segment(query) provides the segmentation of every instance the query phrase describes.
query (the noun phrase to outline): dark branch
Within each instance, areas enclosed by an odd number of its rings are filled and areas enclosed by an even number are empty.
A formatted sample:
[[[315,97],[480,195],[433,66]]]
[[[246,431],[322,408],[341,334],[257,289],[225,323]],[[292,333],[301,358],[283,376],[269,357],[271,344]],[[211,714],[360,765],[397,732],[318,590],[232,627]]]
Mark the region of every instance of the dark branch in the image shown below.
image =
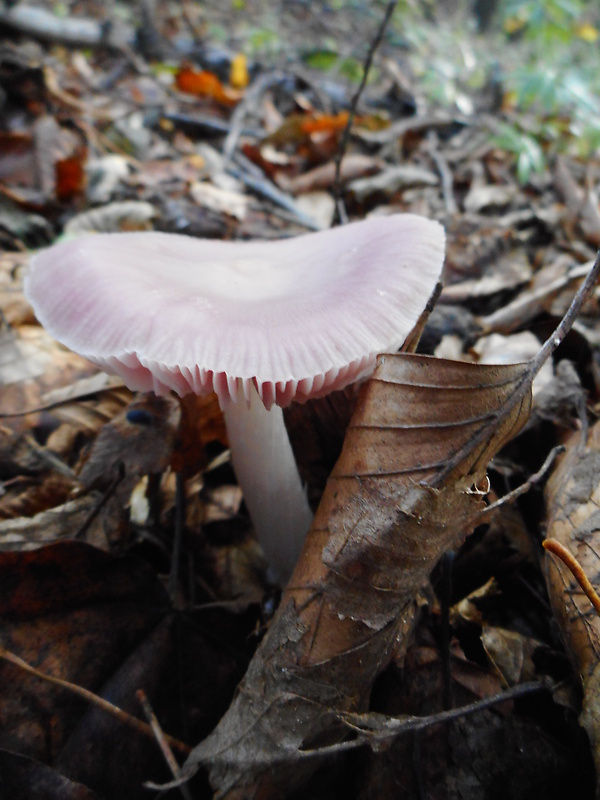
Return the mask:
[[[341,164],[346,152],[349,140],[351,128],[354,121],[359,100],[366,85],[375,53],[380,44],[393,12],[397,4],[397,0],[389,0],[385,13],[367,54],[363,69],[363,73],[361,82],[351,101],[348,120],[343,132],[341,141],[335,159],[335,175],[333,187],[333,191],[335,202],[335,215],[333,224],[337,225],[347,221],[345,210],[342,203]]]

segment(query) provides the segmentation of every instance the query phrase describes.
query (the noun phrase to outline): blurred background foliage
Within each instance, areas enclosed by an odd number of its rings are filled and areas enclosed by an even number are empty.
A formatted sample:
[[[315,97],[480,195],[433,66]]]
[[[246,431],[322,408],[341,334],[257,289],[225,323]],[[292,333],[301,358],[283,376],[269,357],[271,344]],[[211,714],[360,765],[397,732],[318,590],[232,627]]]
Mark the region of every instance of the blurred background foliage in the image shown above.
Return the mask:
[[[422,107],[453,109],[466,116],[492,112],[499,122],[490,133],[497,145],[513,153],[518,175],[523,184],[544,167],[548,154],[559,152],[587,159],[600,147],[600,4],[583,0],[449,0],[443,3],[432,0],[399,0],[380,52],[391,54],[405,71]],[[325,72],[332,80],[344,80],[356,85],[361,80],[364,58],[372,35],[388,4],[383,0],[295,0],[272,4],[257,3],[250,0],[232,0],[229,9],[233,25],[214,24],[209,33],[215,40],[230,40],[234,29],[239,47],[250,57],[290,59],[299,57],[282,32],[306,22],[310,42],[301,44],[300,54],[305,66]],[[370,76],[370,84],[375,86],[382,75],[376,65]]]

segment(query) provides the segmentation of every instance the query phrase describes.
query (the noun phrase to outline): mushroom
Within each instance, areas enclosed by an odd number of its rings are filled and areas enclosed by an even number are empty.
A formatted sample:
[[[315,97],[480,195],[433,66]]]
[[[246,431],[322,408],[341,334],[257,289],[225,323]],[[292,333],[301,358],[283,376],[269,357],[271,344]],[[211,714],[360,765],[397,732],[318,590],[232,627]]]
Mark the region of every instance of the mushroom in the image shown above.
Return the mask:
[[[157,232],[97,234],[58,244],[34,256],[25,281],[25,292],[41,324],[60,342],[110,372],[119,374],[130,388],[144,391],[206,394],[215,390],[225,417],[233,463],[258,539],[277,579],[284,581],[292,572],[312,517],[280,410],[292,401],[318,397],[371,374],[377,354],[397,349],[414,326],[438,280],[444,257],[444,229],[437,223],[409,213],[373,218],[325,231],[277,241],[223,242]]]

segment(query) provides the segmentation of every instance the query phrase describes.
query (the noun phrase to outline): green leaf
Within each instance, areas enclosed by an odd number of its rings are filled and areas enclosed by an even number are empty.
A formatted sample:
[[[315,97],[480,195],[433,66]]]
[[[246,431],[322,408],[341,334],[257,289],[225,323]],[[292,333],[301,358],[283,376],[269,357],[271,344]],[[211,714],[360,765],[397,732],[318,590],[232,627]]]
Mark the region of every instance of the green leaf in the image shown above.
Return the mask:
[[[338,53],[329,49],[320,49],[308,52],[303,57],[304,63],[309,67],[324,71],[328,71],[335,65],[338,60]]]

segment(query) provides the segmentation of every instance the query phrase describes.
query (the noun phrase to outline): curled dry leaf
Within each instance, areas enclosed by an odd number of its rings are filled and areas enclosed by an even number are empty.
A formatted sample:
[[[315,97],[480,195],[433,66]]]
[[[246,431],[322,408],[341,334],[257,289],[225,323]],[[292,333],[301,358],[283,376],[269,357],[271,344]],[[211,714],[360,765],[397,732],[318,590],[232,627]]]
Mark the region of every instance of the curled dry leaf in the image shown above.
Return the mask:
[[[547,535],[564,545],[576,558],[591,581],[598,575],[599,564],[598,549],[600,542],[600,424],[596,424],[590,431],[586,447],[582,447],[581,432],[574,433],[567,444],[567,451],[548,483],[546,491],[547,516]],[[554,613],[560,627],[564,641],[582,681],[584,694],[580,721],[589,736],[597,772],[600,772],[600,618],[593,610],[591,604],[567,568],[554,555],[546,554],[546,579]]]
[[[443,551],[460,543],[473,528],[484,502],[476,487],[483,481],[488,460],[525,424],[530,406],[531,369],[529,365],[485,366],[403,354],[382,356],[373,379],[363,386],[340,457],[328,483],[301,556],[273,622],[230,709],[213,734],[196,748],[187,765],[208,764],[211,780],[222,797],[276,797],[304,781],[317,766],[318,745],[343,739],[336,712],[364,710],[373,681],[385,666],[410,617],[415,598]]]

